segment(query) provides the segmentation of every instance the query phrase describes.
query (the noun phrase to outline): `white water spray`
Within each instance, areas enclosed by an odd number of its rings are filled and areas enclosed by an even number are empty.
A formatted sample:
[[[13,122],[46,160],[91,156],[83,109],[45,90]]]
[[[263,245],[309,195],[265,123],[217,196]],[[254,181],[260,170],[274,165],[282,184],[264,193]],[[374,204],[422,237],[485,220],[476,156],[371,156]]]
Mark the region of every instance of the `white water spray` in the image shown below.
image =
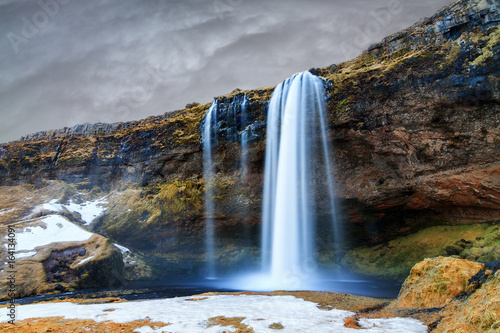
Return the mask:
[[[325,90],[323,80],[305,71],[296,75],[277,86],[271,99],[268,112],[265,172],[262,223],[262,267],[264,272],[268,274],[268,283],[273,287],[286,289],[307,288],[308,282],[314,279],[316,264],[315,254],[316,222],[316,178],[317,152],[321,152],[326,173],[325,177],[334,231],[336,240],[341,241],[336,212],[332,174],[328,152],[324,111]]]
[[[342,242],[342,228],[337,216],[332,165],[329,155],[325,110],[325,84],[322,79],[308,72],[297,74],[277,86],[270,101],[267,118],[267,132],[262,220],[261,250],[262,254],[262,274],[247,274],[232,285],[237,288],[260,290],[285,289],[320,289],[321,279],[316,269],[318,211],[327,212],[331,217],[334,240],[332,246],[325,250],[338,252]],[[227,105],[221,107],[216,99],[206,114],[202,135],[204,156],[206,233],[207,277],[212,279],[216,276],[214,256],[215,249],[213,188],[213,150],[217,143],[217,116],[224,118],[228,124],[234,122],[239,108],[241,156],[240,169],[242,177],[246,177],[249,129],[245,129],[247,100],[245,95],[242,99],[234,99]],[[227,138],[235,139],[235,126],[232,131],[226,131]],[[321,200],[321,206],[317,200]]]

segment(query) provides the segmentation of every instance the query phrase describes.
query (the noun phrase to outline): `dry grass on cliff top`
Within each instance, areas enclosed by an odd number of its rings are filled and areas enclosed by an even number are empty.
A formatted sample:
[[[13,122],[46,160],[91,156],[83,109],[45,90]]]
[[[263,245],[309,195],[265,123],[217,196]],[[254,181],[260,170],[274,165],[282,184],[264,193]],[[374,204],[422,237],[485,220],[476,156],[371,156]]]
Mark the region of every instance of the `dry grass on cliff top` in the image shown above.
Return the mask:
[[[238,88],[233,90],[231,93],[219,96],[216,98],[225,98],[229,99],[241,94],[245,94],[249,100],[253,102],[257,102],[266,101],[270,99],[275,88],[275,86],[267,86],[263,87],[249,90],[243,90]]]
[[[143,131],[157,126],[163,122],[167,124],[174,125],[176,128],[173,134],[174,142],[178,144],[186,144],[197,145],[200,140],[200,134],[199,127],[201,122],[212,103],[208,103],[200,104],[194,103],[177,112],[171,117],[157,123],[145,122],[133,128],[133,131]],[[218,99],[225,98],[232,98],[240,94],[246,93],[248,99],[254,102],[266,101],[270,99],[275,86],[268,86],[260,88],[245,91],[240,89],[235,89],[230,93],[225,95],[217,96]],[[128,131],[122,131],[121,135],[129,135]]]

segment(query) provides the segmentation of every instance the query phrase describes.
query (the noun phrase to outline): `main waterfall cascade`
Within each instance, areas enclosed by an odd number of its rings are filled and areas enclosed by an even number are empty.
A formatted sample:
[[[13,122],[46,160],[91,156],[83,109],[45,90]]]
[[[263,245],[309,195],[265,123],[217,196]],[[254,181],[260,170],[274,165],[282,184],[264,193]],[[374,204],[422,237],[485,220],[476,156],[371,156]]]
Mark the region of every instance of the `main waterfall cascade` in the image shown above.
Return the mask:
[[[264,188],[262,222],[262,270],[267,275],[270,286],[278,288],[308,288],[308,283],[316,275],[316,239],[317,209],[316,204],[318,183],[326,181],[328,200],[334,232],[335,247],[339,247],[342,241],[340,223],[338,222],[334,197],[335,192],[330,161],[325,118],[325,87],[322,79],[307,71],[296,75],[277,86],[270,101],[268,113]],[[318,175],[318,170],[322,170],[326,175]]]
[[[335,191],[327,137],[325,113],[325,81],[307,71],[296,75],[277,86],[269,103],[267,117],[263,204],[262,211],[261,256],[261,272],[249,274],[238,282],[236,287],[246,289],[313,289],[311,282],[317,280],[318,276],[316,268],[318,210],[327,211],[330,216],[334,242],[333,250],[337,250],[342,241],[342,230],[338,221],[334,197]],[[216,276],[215,253],[213,186],[213,150],[217,143],[217,137],[222,135],[232,141],[240,140],[241,148],[240,172],[244,178],[247,172],[248,134],[246,109],[248,101],[245,94],[242,98],[236,98],[223,108],[216,99],[205,116],[202,134],[204,157],[205,194],[206,206],[206,237],[207,277],[212,278]],[[236,108],[240,116],[239,133],[228,132],[218,133],[217,120],[224,118],[220,113],[225,112],[226,123],[236,121]]]

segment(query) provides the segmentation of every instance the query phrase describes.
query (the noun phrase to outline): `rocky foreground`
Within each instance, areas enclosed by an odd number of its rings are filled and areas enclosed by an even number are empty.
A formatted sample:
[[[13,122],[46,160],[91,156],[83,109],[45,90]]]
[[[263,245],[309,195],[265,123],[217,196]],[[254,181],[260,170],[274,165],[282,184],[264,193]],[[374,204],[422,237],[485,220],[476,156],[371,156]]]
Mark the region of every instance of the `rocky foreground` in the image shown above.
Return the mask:
[[[434,259],[427,259],[413,268],[396,300],[378,299],[328,292],[300,292],[244,293],[229,294],[211,293],[188,297],[129,302],[114,298],[94,300],[68,300],[63,302],[41,303],[15,307],[17,320],[14,324],[0,323],[0,330],[7,332],[84,332],[88,331],[111,332],[273,332],[353,332],[358,329],[367,332],[464,332],[471,333],[488,332],[492,333],[500,331],[500,263],[487,265],[460,259],[438,257]],[[7,321],[6,316],[2,316],[2,321]],[[4,307],[1,312],[10,310]]]

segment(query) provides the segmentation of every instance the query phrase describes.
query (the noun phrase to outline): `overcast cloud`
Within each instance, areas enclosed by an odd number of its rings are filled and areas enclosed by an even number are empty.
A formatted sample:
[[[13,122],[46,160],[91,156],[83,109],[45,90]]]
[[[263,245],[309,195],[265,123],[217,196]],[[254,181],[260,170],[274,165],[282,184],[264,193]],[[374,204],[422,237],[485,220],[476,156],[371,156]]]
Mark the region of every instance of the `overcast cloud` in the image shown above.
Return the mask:
[[[447,0],[245,0],[143,0],[88,0],[0,0],[0,143],[14,140],[25,134],[88,122],[110,122],[134,120],[182,108],[189,102],[210,102],[213,97],[227,93],[236,88],[248,89],[277,84],[295,73],[314,67],[322,67],[353,58],[369,45],[432,14],[453,1]]]

